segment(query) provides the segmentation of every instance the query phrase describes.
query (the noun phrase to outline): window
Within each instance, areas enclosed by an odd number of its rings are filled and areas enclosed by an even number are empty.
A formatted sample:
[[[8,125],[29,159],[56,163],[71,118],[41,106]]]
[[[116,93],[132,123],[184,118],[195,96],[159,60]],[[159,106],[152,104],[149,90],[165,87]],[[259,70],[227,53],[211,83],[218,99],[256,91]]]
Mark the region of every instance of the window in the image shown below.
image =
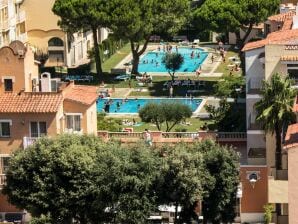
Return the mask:
[[[9,166],[9,161],[10,157],[7,155],[0,155],[0,172],[1,170],[3,175],[7,170]],[[1,175],[1,171],[0,173]]]
[[[13,80],[11,79],[4,79],[4,87],[5,91],[13,91]]]
[[[10,137],[10,129],[11,121],[10,121],[6,120],[8,121],[3,120],[1,121],[0,119],[0,137]]]
[[[81,130],[81,115],[66,115],[66,129],[70,131],[76,132],[80,132]]]
[[[46,122],[30,122],[30,131],[31,137],[39,137],[43,136],[47,134],[47,131]]]
[[[59,39],[61,38],[53,37],[55,38],[51,38],[48,42],[48,46],[64,46],[63,40]]]

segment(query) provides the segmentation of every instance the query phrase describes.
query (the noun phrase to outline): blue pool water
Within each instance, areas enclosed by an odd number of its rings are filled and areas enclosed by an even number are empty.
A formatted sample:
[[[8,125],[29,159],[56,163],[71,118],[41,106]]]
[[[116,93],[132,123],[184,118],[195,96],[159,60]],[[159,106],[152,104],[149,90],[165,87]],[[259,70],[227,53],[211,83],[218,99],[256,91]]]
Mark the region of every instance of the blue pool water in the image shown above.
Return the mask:
[[[198,48],[194,49],[190,48],[178,48],[178,53],[180,53],[184,58],[184,62],[181,67],[177,72],[195,72],[201,65],[204,61],[208,55],[208,53]],[[151,52],[146,53],[143,57],[141,57],[139,66],[138,71],[141,72],[167,72],[167,70],[164,65],[164,64],[161,63],[162,59],[165,54],[162,49],[159,51],[156,50]],[[176,52],[176,48],[172,48],[172,52]],[[195,57],[191,58],[191,53],[194,52],[194,56]],[[200,57],[197,57],[199,53]],[[155,64],[158,63],[158,65]]]
[[[175,98],[171,99],[165,98],[145,99],[144,98],[140,99],[127,99],[127,102],[123,102],[123,99],[113,98],[111,103],[109,112],[112,113],[120,113],[118,114],[125,113],[138,113],[139,108],[141,108],[148,103],[152,103],[173,102],[179,102],[187,105],[191,108],[193,112],[198,108],[202,101],[202,99],[195,98],[191,100],[192,99]],[[104,110],[105,104],[107,101],[107,99],[98,99],[97,104],[97,111],[99,112],[103,112]],[[117,109],[117,101],[120,105],[120,108]]]

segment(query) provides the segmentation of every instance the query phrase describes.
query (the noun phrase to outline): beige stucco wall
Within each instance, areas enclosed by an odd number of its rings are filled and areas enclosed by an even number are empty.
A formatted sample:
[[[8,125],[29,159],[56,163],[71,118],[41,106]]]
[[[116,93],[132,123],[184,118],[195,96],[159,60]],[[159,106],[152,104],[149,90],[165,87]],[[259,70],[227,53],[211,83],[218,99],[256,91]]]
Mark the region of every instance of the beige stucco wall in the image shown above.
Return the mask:
[[[81,127],[83,130],[83,134],[89,134],[93,133],[96,134],[96,126],[97,120],[94,116],[96,115],[96,105],[94,104],[91,105],[93,106],[88,106],[78,103],[71,101],[65,100],[63,104],[64,104],[64,113],[80,113],[82,114]],[[92,111],[92,116],[91,114]],[[91,123],[92,121],[92,125]]]
[[[55,15],[52,11],[52,8],[54,4],[55,0],[25,0],[21,6],[21,10],[22,9],[26,11],[26,27],[27,31],[35,30],[38,29],[42,30],[47,31],[55,29],[60,29],[60,28],[57,24],[59,17]]]
[[[21,147],[23,142],[23,137],[29,137],[30,135],[30,122],[33,121],[45,121],[47,124],[47,132],[48,136],[53,136],[57,135],[56,113],[47,113],[43,114],[25,113],[21,114],[17,113],[11,113],[7,114],[3,113],[0,113],[0,119],[7,119],[12,120],[11,131],[11,136],[8,138],[0,138],[0,154],[9,154],[13,151]]]
[[[251,32],[246,40],[246,42],[244,43],[246,43],[250,40],[254,38],[258,37],[259,32],[263,30],[261,29],[253,28]],[[233,33],[229,32],[229,44],[236,44],[236,37],[235,33]],[[243,38],[245,34],[246,33],[242,30],[240,30],[240,37]]]
[[[10,76],[14,77],[15,81],[13,84],[13,90],[14,92],[18,92],[24,88],[25,86],[24,65],[24,59],[19,58],[13,53],[12,49],[8,47],[3,47],[5,48],[0,49],[0,94],[5,92],[4,91],[4,84],[2,81],[2,77],[5,76]]]
[[[298,167],[298,147],[294,147],[296,148],[290,148],[288,151],[288,188],[289,208],[289,222],[290,224],[294,224],[298,223],[298,171],[297,173]]]
[[[271,203],[288,203],[288,181],[284,180],[274,180],[273,177],[269,177],[268,182],[268,202]]]
[[[32,90],[32,80],[35,79],[33,78],[38,79],[39,73],[38,69],[38,65],[34,60],[34,55],[33,50],[31,46],[27,46],[27,51],[24,60],[24,66],[25,84],[25,91],[27,92],[31,92]]]

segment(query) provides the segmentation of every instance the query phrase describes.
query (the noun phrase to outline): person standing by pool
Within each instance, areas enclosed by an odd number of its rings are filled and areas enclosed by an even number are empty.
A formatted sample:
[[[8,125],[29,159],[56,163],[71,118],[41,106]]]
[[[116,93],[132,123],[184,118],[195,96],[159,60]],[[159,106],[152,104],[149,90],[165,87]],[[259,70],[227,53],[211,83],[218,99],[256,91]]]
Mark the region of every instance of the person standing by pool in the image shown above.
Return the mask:
[[[145,129],[144,137],[145,141],[146,144],[150,146],[152,146],[152,139],[151,132],[147,129]]]
[[[173,86],[171,84],[169,91],[169,97],[172,98],[173,96]]]

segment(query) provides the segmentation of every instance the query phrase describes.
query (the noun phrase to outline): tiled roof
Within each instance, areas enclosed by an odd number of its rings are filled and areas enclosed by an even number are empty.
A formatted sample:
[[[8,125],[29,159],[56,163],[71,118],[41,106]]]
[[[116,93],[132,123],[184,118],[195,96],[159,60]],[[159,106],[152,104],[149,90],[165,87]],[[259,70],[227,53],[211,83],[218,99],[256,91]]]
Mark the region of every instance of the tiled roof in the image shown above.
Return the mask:
[[[290,19],[285,20],[281,30],[290,30],[292,28],[293,20],[292,18]]]
[[[298,29],[295,29],[291,30],[283,30],[275,32],[269,34],[266,39],[258,41],[247,43],[242,50],[242,51],[246,51],[263,47],[266,45],[271,44],[276,44],[283,45],[281,44],[288,45],[297,45],[298,43]]]
[[[71,88],[71,89],[67,91],[67,92],[64,97],[66,101],[67,100],[68,100],[80,103],[87,105],[91,105],[92,104],[98,99],[97,88],[98,87],[92,86],[75,85],[69,88]]]
[[[285,140],[284,149],[289,149],[293,147],[298,147],[298,123],[288,126],[288,128]]]
[[[283,61],[298,61],[298,55],[285,55],[281,56],[280,60]]]
[[[279,22],[283,22],[288,19],[291,18],[296,14],[295,11],[290,11],[288,12],[275,15],[269,17],[268,20],[273,21]]]
[[[53,113],[58,111],[59,106],[63,102],[63,98],[62,94],[58,93],[22,93],[18,94],[14,93],[6,93],[1,95],[0,96],[0,113]]]

